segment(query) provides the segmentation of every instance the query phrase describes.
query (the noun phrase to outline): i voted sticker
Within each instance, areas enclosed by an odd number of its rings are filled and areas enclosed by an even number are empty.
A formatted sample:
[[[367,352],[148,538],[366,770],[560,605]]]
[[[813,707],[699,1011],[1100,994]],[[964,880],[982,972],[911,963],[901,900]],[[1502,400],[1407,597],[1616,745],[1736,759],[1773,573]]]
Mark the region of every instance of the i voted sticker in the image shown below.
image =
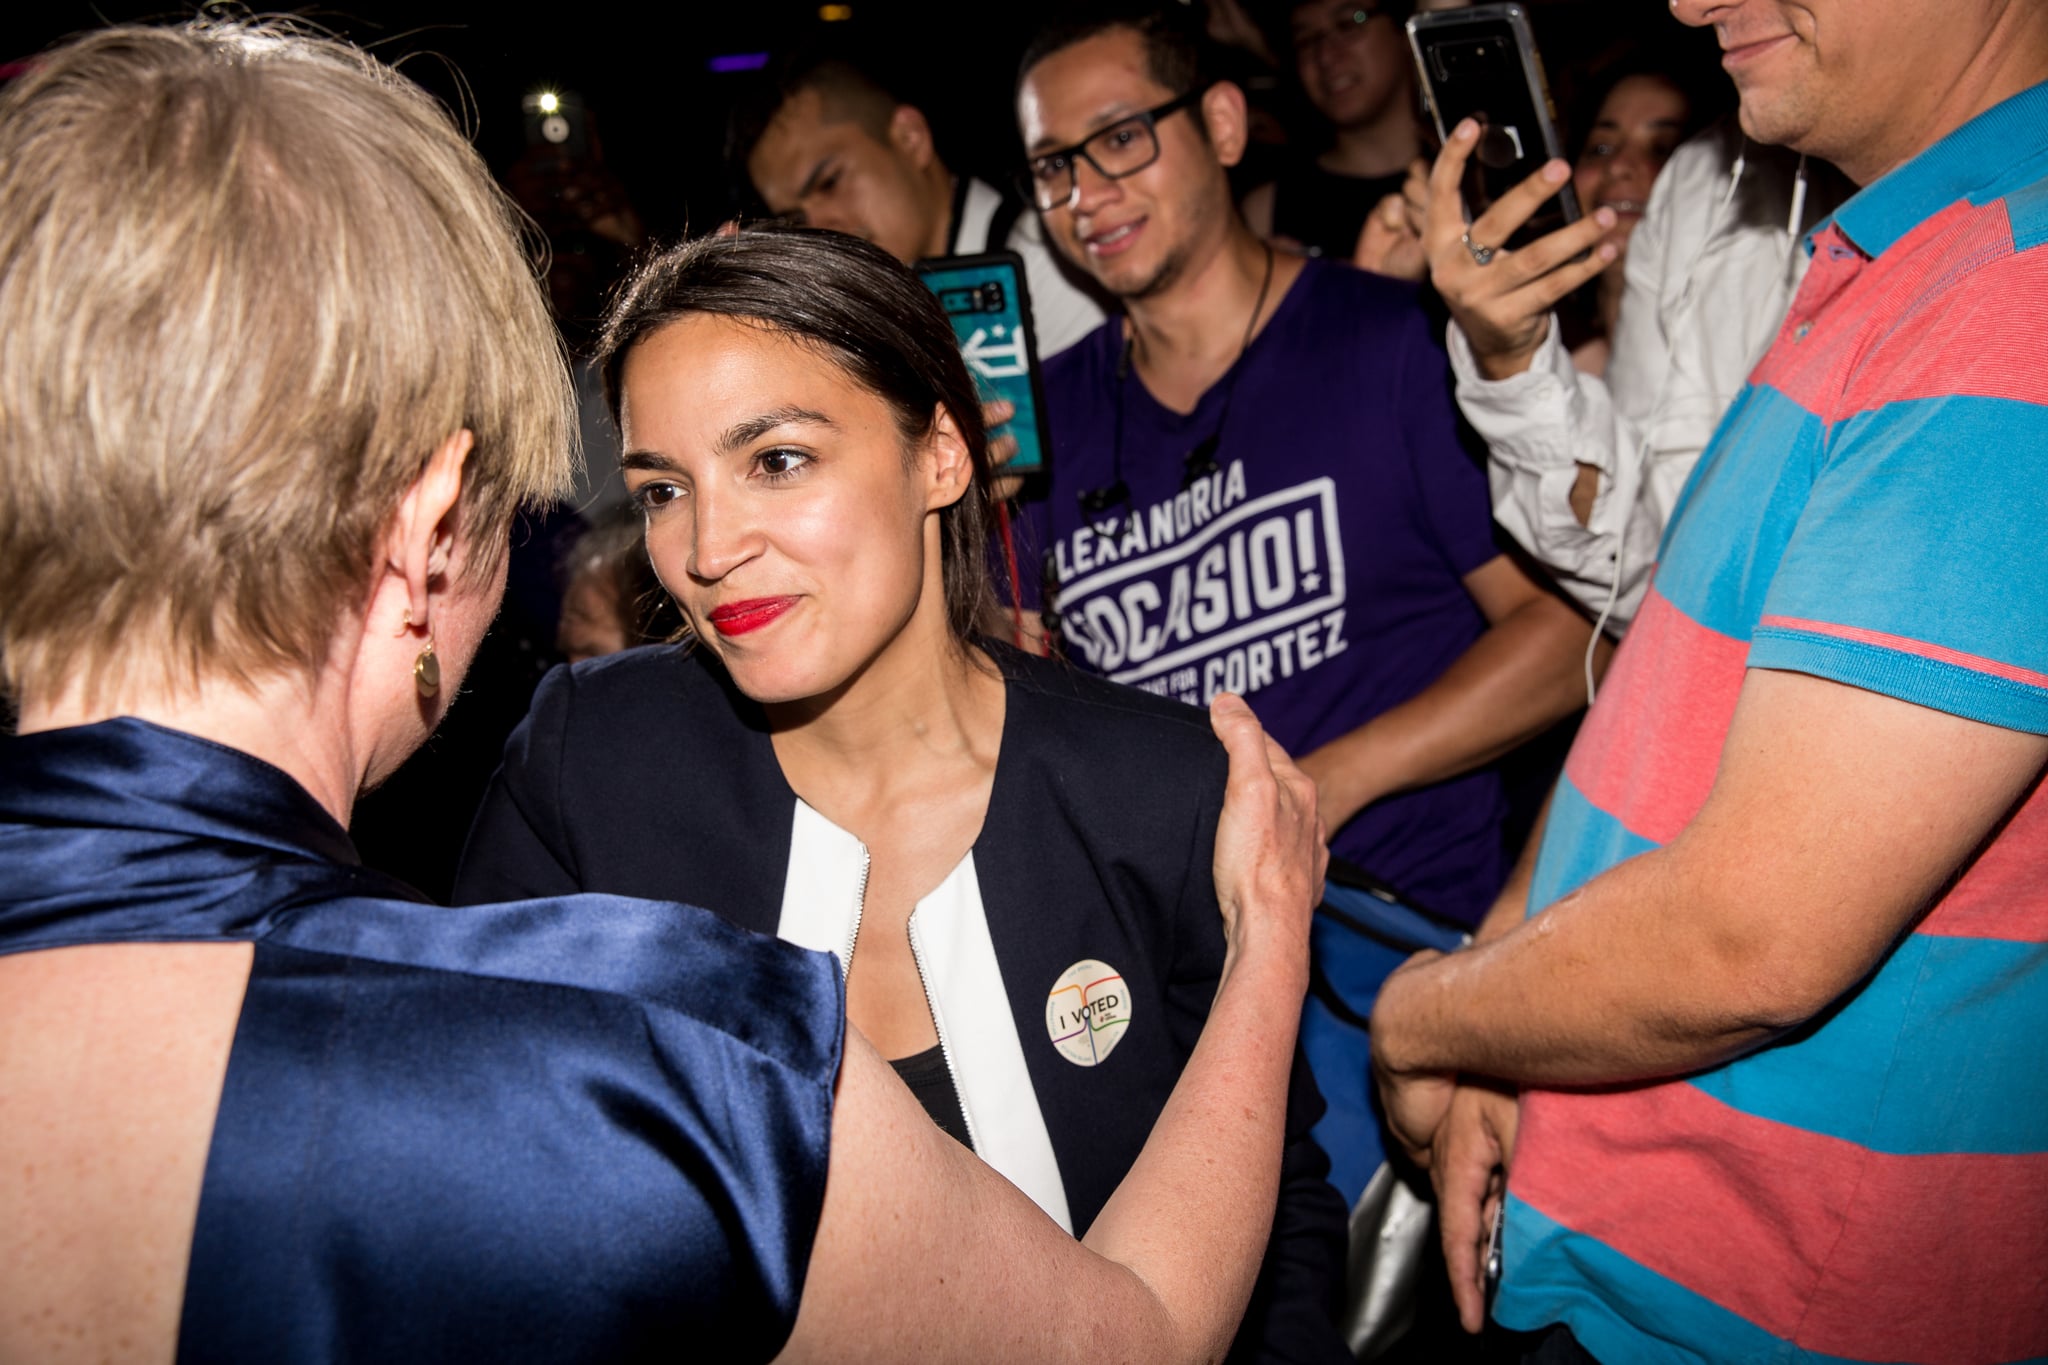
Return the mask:
[[[1080,1066],[1095,1066],[1108,1057],[1129,1027],[1132,1015],[1131,997],[1120,974],[1103,962],[1091,959],[1077,962],[1062,973],[1047,996],[1046,1022],[1049,1038],[1063,1057]]]

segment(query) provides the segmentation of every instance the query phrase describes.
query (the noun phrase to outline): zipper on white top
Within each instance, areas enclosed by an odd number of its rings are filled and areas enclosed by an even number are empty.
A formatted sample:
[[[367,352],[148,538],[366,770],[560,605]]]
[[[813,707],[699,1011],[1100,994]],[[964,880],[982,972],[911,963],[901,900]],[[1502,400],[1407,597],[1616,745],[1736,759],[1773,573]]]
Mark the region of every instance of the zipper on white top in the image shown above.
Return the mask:
[[[871,866],[871,855],[864,842],[857,841],[862,859],[860,874],[857,882],[852,921],[848,932],[845,951],[842,957],[842,977],[843,983],[850,979],[851,962],[861,924],[864,909],[865,893]]]
[[[926,968],[914,909],[908,923],[908,935],[914,963],[938,1040],[942,1060],[968,1130],[969,1145],[976,1147],[973,1119],[967,1108],[964,1091],[960,1085],[944,1023]],[[864,842],[857,841],[862,857],[861,871],[857,882],[853,917],[842,958],[842,979],[850,979],[851,962],[861,925],[872,860],[871,854]]]
[[[981,1146],[976,1138],[974,1121],[956,1071],[943,1017],[936,1001],[925,966],[917,920],[917,912],[913,911],[908,923],[908,934],[913,957],[936,1033],[941,1054],[963,1121],[966,1125],[969,1147],[978,1152]]]

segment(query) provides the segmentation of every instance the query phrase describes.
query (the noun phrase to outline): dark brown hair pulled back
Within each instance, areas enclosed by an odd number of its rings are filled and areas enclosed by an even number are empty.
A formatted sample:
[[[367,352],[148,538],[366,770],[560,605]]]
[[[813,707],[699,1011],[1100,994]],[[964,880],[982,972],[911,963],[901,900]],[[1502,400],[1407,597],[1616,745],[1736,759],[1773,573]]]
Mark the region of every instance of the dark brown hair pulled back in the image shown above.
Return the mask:
[[[701,238],[660,252],[643,263],[622,287],[608,312],[597,352],[612,416],[619,419],[622,366],[633,347],[670,323],[704,313],[758,324],[818,352],[891,407],[906,443],[926,437],[941,406],[950,413],[969,451],[974,478],[962,498],[940,512],[946,618],[953,638],[963,644],[974,636],[990,594],[986,553],[991,515],[990,476],[980,398],[939,301],[910,270],[878,248],[843,233],[765,224],[729,236]]]

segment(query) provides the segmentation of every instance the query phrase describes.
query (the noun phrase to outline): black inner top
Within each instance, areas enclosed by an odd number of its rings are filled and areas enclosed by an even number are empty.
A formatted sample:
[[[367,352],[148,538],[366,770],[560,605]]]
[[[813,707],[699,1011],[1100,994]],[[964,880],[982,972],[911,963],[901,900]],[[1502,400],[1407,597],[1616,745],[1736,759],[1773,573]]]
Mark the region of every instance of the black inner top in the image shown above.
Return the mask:
[[[891,1065],[935,1123],[945,1132],[972,1150],[963,1111],[941,1048],[935,1045],[925,1051],[911,1056],[889,1061]]]
[[[1276,182],[1273,216],[1274,233],[1300,241],[1316,255],[1349,262],[1370,211],[1384,196],[1401,191],[1406,178],[1405,171],[1377,177],[1353,177],[1326,170],[1309,157],[1291,163]]]

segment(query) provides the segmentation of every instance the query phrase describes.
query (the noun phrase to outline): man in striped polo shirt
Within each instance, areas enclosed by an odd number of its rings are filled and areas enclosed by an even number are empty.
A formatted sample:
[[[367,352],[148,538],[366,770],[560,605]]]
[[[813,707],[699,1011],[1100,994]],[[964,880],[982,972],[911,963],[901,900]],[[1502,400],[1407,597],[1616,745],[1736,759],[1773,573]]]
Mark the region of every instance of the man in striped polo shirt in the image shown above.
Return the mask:
[[[1478,1326],[1482,1203],[1495,1165],[1509,1168],[1498,1322],[1547,1333],[1542,1360],[2001,1362],[2048,1358],[2048,648],[2048,5],[2033,0],[1673,0],[1686,22],[1716,26],[1750,136],[1831,159],[1864,188],[1808,239],[1813,262],[1782,330],[1701,461],[1667,531],[1650,593],[1554,794],[1524,922],[1497,912],[1474,951],[1412,963],[1388,981],[1374,1016],[1375,1055],[1391,1125],[1440,1185],[1448,1256],[1468,1326]],[[1547,263],[1503,254],[1491,267],[1537,275]],[[1473,242],[1502,241],[1487,214],[1468,227]]]

